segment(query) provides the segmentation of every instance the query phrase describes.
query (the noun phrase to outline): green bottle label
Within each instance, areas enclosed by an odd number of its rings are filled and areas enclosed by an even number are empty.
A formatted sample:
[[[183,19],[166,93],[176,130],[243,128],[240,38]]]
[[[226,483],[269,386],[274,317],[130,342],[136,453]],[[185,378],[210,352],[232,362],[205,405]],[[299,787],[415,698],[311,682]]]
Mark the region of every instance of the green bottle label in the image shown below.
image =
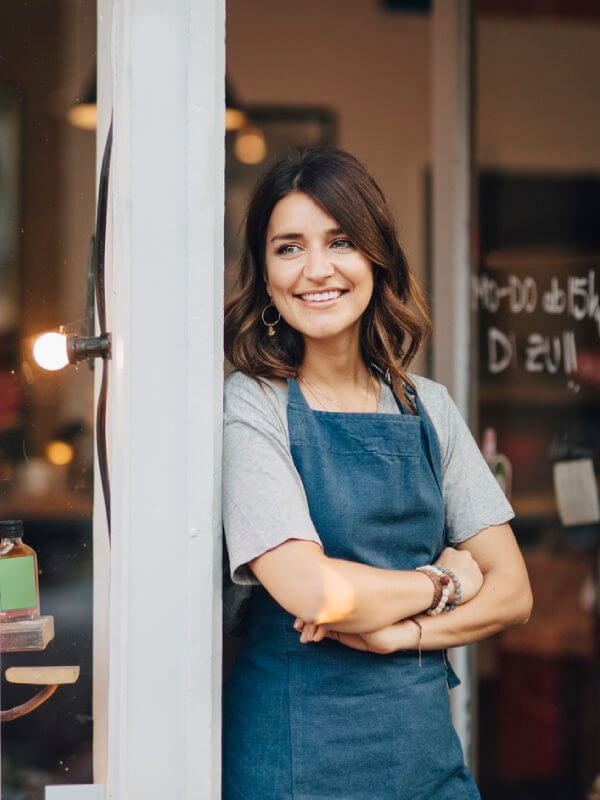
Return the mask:
[[[35,564],[33,556],[21,556],[17,557],[0,559],[0,611],[4,611],[35,608],[37,605]]]

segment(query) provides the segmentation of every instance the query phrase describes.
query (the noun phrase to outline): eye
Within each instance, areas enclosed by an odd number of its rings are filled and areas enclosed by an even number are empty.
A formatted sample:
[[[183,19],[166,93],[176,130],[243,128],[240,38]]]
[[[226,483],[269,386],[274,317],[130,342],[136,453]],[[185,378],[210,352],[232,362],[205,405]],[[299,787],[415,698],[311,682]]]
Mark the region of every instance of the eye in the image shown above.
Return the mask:
[[[296,253],[299,245],[290,244],[286,244],[288,245],[283,245],[277,248],[276,253],[279,255],[287,255]]]
[[[333,242],[331,246],[335,249],[344,249],[353,248],[354,246],[350,240],[346,239],[338,239]]]

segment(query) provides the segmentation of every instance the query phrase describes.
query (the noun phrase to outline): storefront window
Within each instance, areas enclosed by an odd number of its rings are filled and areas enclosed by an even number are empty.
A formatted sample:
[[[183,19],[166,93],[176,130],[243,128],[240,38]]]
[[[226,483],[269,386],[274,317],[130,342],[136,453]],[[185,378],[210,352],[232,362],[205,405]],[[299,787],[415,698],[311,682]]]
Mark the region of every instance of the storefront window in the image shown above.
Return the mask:
[[[22,520],[22,539],[37,555],[41,623],[0,614],[2,686],[1,793],[3,800],[43,800],[46,785],[92,783],[92,575],[93,373],[86,364],[54,372],[44,371],[33,358],[33,347],[40,334],[64,326],[67,333],[80,333],[86,325],[87,271],[90,239],[95,223],[95,109],[96,3],[53,0],[39,4],[9,0],[3,4],[0,31],[0,520]],[[0,551],[0,604],[14,610],[22,600],[8,591],[15,565],[3,566]],[[59,687],[38,707],[22,715],[18,707],[55,684]],[[35,676],[20,668],[37,668]]]
[[[597,475],[600,467],[600,234],[597,221],[600,210],[600,152],[597,135],[598,66],[592,54],[600,43],[600,18],[525,16],[480,15],[478,28],[479,140],[479,261],[472,287],[473,306],[478,312],[479,372],[475,377],[481,442],[490,466],[510,497],[517,516],[512,525],[527,562],[534,594],[534,609],[528,625],[514,627],[479,645],[479,759],[482,795],[487,798],[586,798],[598,776],[600,671],[597,571],[600,536]]]

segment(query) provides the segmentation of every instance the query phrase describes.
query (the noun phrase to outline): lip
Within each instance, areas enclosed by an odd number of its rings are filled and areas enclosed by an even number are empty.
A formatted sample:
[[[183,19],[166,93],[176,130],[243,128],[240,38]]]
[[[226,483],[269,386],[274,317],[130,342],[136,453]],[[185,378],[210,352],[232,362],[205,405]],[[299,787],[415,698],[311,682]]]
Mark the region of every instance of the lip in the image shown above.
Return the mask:
[[[326,301],[314,301],[304,300],[300,294],[294,295],[295,299],[302,303],[306,308],[329,308],[339,302],[349,290],[338,287],[328,287],[327,289],[317,290],[319,291],[312,290],[301,294],[320,293],[332,291],[340,291],[341,295]]]

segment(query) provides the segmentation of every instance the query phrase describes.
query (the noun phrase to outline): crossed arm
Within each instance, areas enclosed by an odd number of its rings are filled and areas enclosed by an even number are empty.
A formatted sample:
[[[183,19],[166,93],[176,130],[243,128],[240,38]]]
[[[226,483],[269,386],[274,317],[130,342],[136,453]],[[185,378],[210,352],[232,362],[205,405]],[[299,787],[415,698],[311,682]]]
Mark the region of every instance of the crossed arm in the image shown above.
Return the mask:
[[[489,636],[511,625],[527,622],[532,606],[532,595],[525,565],[510,525],[504,524],[487,527],[457,547],[469,551],[479,566],[483,575],[483,587],[471,600],[450,612],[431,617],[423,613],[431,605],[433,589],[427,576],[411,571],[383,570],[365,565],[328,558],[315,543],[289,540],[251,562],[250,566],[259,580],[278,602],[298,620],[297,626],[302,642],[319,641],[326,637],[336,639],[346,646],[385,654],[399,650],[417,648],[420,628],[408,618],[417,615],[422,628],[421,649],[437,649],[466,644]]]

